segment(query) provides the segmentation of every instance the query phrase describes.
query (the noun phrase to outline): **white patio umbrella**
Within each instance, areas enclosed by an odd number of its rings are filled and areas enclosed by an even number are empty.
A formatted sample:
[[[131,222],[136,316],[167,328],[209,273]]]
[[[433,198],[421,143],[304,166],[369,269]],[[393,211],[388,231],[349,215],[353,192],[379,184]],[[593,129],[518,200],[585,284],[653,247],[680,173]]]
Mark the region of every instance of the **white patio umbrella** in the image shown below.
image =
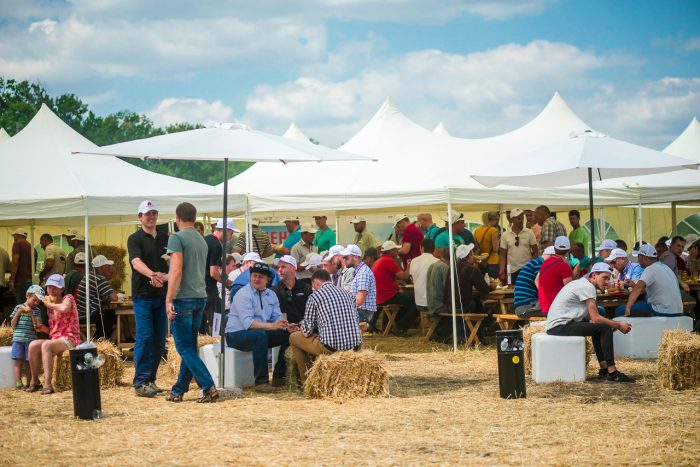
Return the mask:
[[[373,160],[368,157],[339,151],[322,146],[298,141],[250,129],[245,125],[233,123],[209,124],[206,128],[173,133],[110,145],[75,153],[109,156],[130,157],[145,159],[210,160],[224,161],[223,186],[223,225],[227,225],[228,171],[228,161],[269,162],[287,162]],[[225,319],[222,319],[219,332],[221,337],[221,353],[219,377],[219,386],[224,387],[224,371],[225,341],[224,337]],[[225,287],[222,287],[221,300],[222,316],[225,309]],[[222,255],[222,264],[226,265],[226,234],[224,240]]]
[[[591,219],[591,235],[592,251],[595,252],[595,231],[593,219],[593,182],[613,178],[669,172],[685,168],[697,170],[699,163],[612,138],[589,130],[581,134],[574,134],[567,139],[515,157],[511,154],[504,157],[503,161],[491,160],[491,173],[499,172],[497,177],[486,173],[487,169],[482,167],[482,173],[473,174],[473,178],[488,187],[500,185],[522,186],[539,188],[577,185],[587,181],[589,190],[589,204]]]

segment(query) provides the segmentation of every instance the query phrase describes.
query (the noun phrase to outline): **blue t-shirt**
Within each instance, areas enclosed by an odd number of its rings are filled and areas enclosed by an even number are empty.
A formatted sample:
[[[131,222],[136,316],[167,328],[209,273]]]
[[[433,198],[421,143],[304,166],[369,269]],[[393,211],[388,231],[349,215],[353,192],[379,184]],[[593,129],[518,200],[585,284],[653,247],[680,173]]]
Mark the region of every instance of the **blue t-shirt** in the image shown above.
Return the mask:
[[[299,227],[293,232],[291,232],[283,242],[283,246],[289,249],[290,253],[293,246],[301,240],[301,227]],[[282,256],[281,254],[276,254],[275,257],[278,258]]]
[[[644,268],[638,263],[633,262],[629,261],[627,265],[622,272],[624,279],[629,280],[639,280],[644,272]]]
[[[520,269],[515,285],[514,292],[514,306],[518,306],[531,303],[538,300],[538,290],[535,284],[535,279],[544,261],[544,260],[541,256],[530,261]]]
[[[425,232],[423,232],[425,238],[435,240],[436,237],[440,229],[436,224],[432,224]]]

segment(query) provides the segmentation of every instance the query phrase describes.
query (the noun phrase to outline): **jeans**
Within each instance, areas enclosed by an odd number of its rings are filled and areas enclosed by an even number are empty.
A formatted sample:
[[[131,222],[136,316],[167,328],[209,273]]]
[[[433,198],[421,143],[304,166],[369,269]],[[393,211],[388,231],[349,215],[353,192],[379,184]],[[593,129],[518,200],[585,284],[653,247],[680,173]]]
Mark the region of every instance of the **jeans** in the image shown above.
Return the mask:
[[[280,346],[279,358],[273,371],[273,379],[283,379],[286,374],[286,362],[284,356],[285,352],[289,345],[289,333],[285,330],[279,330],[269,331],[248,329],[244,330],[226,333],[226,342],[228,346],[241,351],[253,351],[254,372],[256,385],[269,383],[268,367],[267,358],[269,348]]]
[[[652,307],[649,303],[642,299],[637,301],[636,303],[632,305],[629,317],[651,317],[655,316],[668,317],[675,317],[682,316],[682,314],[665,314],[654,311]],[[615,317],[624,316],[625,312],[625,306],[621,305],[615,309]]]
[[[201,324],[199,330],[200,334],[212,335],[212,324],[214,313],[220,313],[221,305],[221,294],[216,292],[207,294],[206,304]]]
[[[157,370],[165,349],[165,340],[167,329],[167,318],[165,310],[165,297],[135,297],[133,301],[136,330],[134,349],[134,357],[135,373],[133,383],[134,387],[139,387],[155,381]]]
[[[557,326],[546,332],[550,335],[567,336],[591,336],[596,355],[599,362],[604,361],[610,366],[614,366],[613,328],[610,325],[602,323],[591,323],[587,321],[577,322],[573,320],[565,324]]]
[[[31,279],[24,282],[16,283],[15,291],[17,304],[25,303],[26,298],[26,294],[27,290],[32,284]]]
[[[207,368],[198,355],[197,340],[203,312],[206,302],[206,298],[194,298],[192,299],[177,299],[173,302],[176,315],[171,324],[175,346],[182,359],[180,370],[177,381],[171,391],[173,395],[181,396],[188,391],[190,383],[193,377],[201,389],[206,393],[215,385]]]

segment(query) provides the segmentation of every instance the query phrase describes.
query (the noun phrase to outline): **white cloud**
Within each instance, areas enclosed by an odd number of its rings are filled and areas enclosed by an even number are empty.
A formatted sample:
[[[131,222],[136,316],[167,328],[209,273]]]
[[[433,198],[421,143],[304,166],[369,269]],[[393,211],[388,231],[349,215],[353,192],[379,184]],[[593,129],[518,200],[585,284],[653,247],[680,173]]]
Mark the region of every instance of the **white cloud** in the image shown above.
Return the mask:
[[[42,32],[46,35],[51,35],[55,30],[57,22],[53,20],[49,19],[44,19],[46,20],[31,23],[28,30],[31,33],[38,30]]]
[[[695,37],[687,40],[684,44],[684,49],[689,52],[700,51],[700,37]]]
[[[219,100],[209,102],[203,99],[187,98],[165,98],[145,114],[157,125],[162,127],[173,124],[186,122],[203,124],[209,121],[220,122],[229,122],[233,121],[233,109]]]
[[[102,104],[108,102],[113,101],[118,98],[118,93],[114,90],[109,90],[102,93],[92,95],[82,96],[81,99],[86,105],[92,106]]]

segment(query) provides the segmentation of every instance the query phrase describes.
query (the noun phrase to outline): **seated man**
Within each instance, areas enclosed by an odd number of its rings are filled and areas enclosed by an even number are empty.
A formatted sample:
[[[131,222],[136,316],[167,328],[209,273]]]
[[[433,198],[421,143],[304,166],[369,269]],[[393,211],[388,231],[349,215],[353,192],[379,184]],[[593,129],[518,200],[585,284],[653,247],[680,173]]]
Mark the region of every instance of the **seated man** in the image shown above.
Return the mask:
[[[481,272],[475,264],[473,252],[474,244],[458,246],[455,255],[457,260],[458,278],[458,298],[459,302],[458,313],[460,309],[464,313],[483,313],[483,304],[480,296],[474,293],[475,290],[483,294],[487,294],[496,288],[496,284],[490,284],[486,282]]]
[[[635,263],[630,261],[625,251],[619,248],[617,248],[612,250],[608,257],[604,261],[610,264],[618,273],[617,277],[619,281],[624,282],[625,286],[634,285],[641,277],[644,269],[640,263]]]
[[[242,271],[236,277],[230,287],[230,296],[234,297],[240,289],[244,287],[250,283],[251,268],[256,264],[262,263],[262,261],[257,253],[252,252],[246,254],[243,259],[243,267],[234,270],[229,277],[236,274],[238,270]],[[274,269],[270,269],[271,275],[266,286],[270,287],[275,285],[279,282],[280,278],[279,274]]]
[[[538,300],[543,313],[546,315],[554,299],[562,288],[573,279],[573,271],[567,260],[569,255],[570,242],[567,236],[558,236],[554,242],[555,254],[546,260],[544,262],[535,280],[538,290]]]
[[[596,289],[603,290],[610,279],[612,271],[606,263],[596,263],[587,276],[568,283],[563,287],[552,303],[548,314],[545,327],[547,334],[561,336],[591,336],[600,368],[598,378],[613,382],[634,382],[634,380],[617,370],[614,359],[613,332],[616,329],[625,334],[631,330],[631,324],[610,320],[600,315],[596,302]]]
[[[80,283],[83,279],[85,275],[85,259],[86,261],[85,253],[78,252],[73,259],[73,268],[65,277],[65,289],[63,293],[77,296],[77,291]]]
[[[366,323],[371,322],[377,311],[376,300],[376,283],[374,275],[371,269],[361,259],[362,253],[358,245],[349,244],[345,250],[341,253],[345,258],[347,266],[353,269],[353,278],[349,288],[348,293],[355,304],[359,320]]]
[[[514,292],[514,300],[515,314],[522,317],[543,316],[538,299],[538,289],[535,280],[544,262],[556,253],[553,246],[548,246],[544,251],[543,255],[530,261],[522,267],[515,283]]]
[[[645,244],[640,248],[638,258],[639,263],[644,269],[628,298],[627,304],[623,307],[618,307],[615,312],[616,316],[648,317],[653,316],[682,316],[683,306],[677,278],[671,269],[657,260],[657,250],[649,244]],[[646,299],[637,301],[640,296],[646,290]]]
[[[114,328],[116,324],[116,317],[114,309],[109,308],[110,302],[118,300],[117,293],[112,287],[108,281],[112,275],[112,268],[114,261],[108,260],[104,255],[98,255],[92,259],[93,272],[90,276],[90,318],[92,323],[95,323],[95,338],[104,338],[116,343],[116,332]],[[85,277],[83,277],[78,287],[78,301],[77,305],[80,322],[84,324],[86,317],[86,293],[87,282]]]
[[[590,266],[591,259],[585,253],[585,248],[583,243],[576,242],[571,244],[570,264],[577,269],[578,277],[582,276],[588,273]]]
[[[418,314],[413,297],[399,291],[399,282],[409,278],[409,270],[402,271],[397,264],[399,246],[389,240],[382,244],[382,255],[372,267],[376,283],[377,306],[396,304],[402,307],[397,316],[396,322],[392,330],[393,334],[402,337],[406,337],[406,332],[414,322]],[[377,313],[370,325],[373,329],[376,324]]]
[[[356,307],[349,295],[341,289],[330,282],[330,274],[324,270],[316,270],[312,276],[312,283],[314,291],[308,299],[304,317],[299,326],[300,330],[292,333],[289,338],[292,351],[298,367],[302,384],[311,365],[310,356],[315,356],[333,353],[337,351],[359,350],[362,342],[362,337],[357,318]]]
[[[277,295],[267,285],[272,276],[272,271],[269,266],[264,263],[257,263],[249,269],[250,275],[250,283],[239,290],[233,298],[226,328],[226,342],[228,346],[241,351],[253,351],[253,356],[256,391],[265,392],[270,392],[274,390],[273,386],[283,386],[286,372],[286,363],[283,357],[279,358],[273,372],[272,387],[269,383],[267,356],[267,349],[280,346],[280,356],[283,356],[285,351],[289,344],[288,322],[282,318]]]
[[[283,255],[279,260],[279,266],[278,271],[282,280],[271,288],[277,295],[280,304],[281,312],[285,315],[288,323],[298,323],[303,319],[307,301],[312,291],[311,285],[307,282],[298,279],[296,259],[290,255]]]

